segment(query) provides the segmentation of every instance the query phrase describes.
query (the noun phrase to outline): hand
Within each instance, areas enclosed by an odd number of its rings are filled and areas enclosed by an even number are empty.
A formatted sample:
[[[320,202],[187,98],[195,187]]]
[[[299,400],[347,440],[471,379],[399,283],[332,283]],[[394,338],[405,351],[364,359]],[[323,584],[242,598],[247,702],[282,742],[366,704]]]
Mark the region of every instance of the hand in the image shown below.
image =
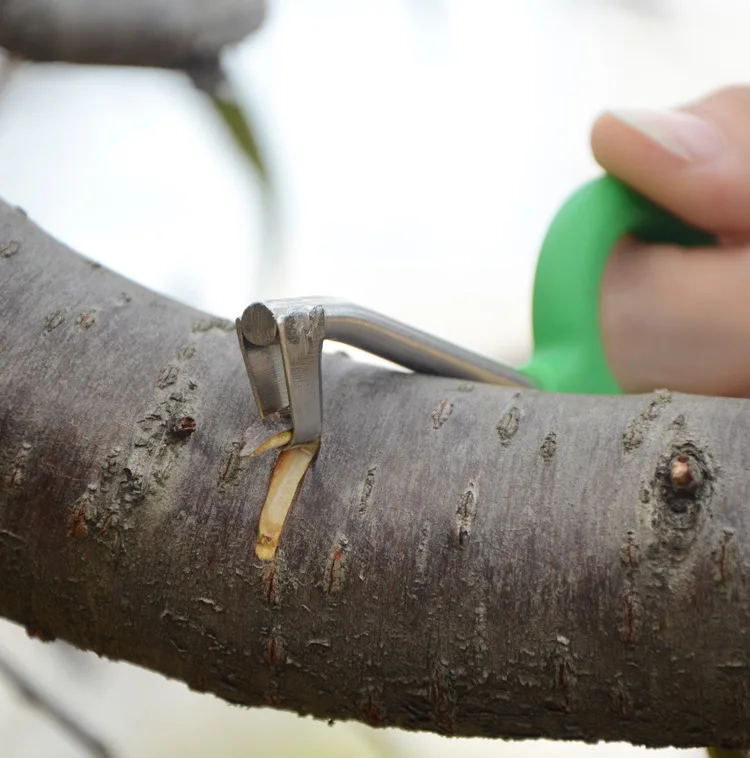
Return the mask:
[[[591,142],[594,156],[604,169],[687,222],[716,234],[722,242],[718,248],[683,249],[676,246],[645,244],[636,240],[623,240],[613,252],[604,273],[600,308],[603,342],[611,369],[620,386],[627,392],[642,392],[664,387],[677,391],[709,395],[750,396],[750,87],[733,87],[716,92],[701,100],[673,111],[622,111],[602,115],[594,125]]]

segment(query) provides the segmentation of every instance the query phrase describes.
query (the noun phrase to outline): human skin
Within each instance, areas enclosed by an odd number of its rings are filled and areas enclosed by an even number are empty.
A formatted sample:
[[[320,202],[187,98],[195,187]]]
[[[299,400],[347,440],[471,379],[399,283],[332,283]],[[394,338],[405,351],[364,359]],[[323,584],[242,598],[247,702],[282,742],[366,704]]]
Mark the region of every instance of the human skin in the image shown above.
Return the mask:
[[[594,124],[590,143],[596,160],[607,171],[689,223],[714,233],[720,241],[719,247],[687,250],[676,246],[645,244],[635,239],[624,239],[613,251],[603,276],[600,309],[604,346],[613,374],[626,392],[642,392],[661,387],[697,394],[743,397],[750,395],[750,296],[750,87],[736,86],[716,91],[701,99],[670,111],[629,110],[603,113]]]

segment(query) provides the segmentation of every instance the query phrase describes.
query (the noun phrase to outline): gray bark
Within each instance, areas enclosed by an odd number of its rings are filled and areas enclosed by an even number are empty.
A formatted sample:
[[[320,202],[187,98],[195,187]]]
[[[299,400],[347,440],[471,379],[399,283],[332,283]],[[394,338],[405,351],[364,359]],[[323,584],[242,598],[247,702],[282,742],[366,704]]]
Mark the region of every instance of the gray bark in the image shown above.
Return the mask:
[[[266,11],[266,0],[0,0],[0,45],[16,55],[36,61],[62,61],[74,63],[175,68],[191,68],[203,61],[213,61],[224,47],[238,43],[259,27]]]
[[[134,662],[236,703],[457,735],[629,741],[657,747],[750,744],[749,609],[748,401],[663,394],[605,398],[524,392],[377,369],[334,355],[325,362],[325,433],[320,452],[303,481],[272,564],[255,558],[255,533],[275,454],[242,460],[237,455],[244,429],[257,417],[232,325],[155,295],[75,254],[39,230],[17,210],[2,204],[0,218],[0,613],[43,639],[61,638],[110,658]],[[669,462],[676,453],[688,454],[703,478],[696,491],[675,490],[669,480]]]

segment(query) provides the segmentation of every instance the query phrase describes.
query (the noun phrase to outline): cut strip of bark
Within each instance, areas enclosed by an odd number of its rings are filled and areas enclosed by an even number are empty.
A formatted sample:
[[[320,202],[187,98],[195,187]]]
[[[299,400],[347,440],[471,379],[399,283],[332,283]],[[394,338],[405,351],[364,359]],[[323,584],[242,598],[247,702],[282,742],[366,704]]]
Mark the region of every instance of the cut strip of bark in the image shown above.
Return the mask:
[[[284,524],[301,482],[319,448],[319,441],[298,446],[281,452],[274,468],[267,496],[261,512],[256,547],[256,555],[263,560],[274,560]]]
[[[257,456],[269,450],[282,447],[290,442],[292,435],[292,422],[288,412],[280,411],[257,420],[244,431],[242,442],[242,447],[239,454],[240,457]]]

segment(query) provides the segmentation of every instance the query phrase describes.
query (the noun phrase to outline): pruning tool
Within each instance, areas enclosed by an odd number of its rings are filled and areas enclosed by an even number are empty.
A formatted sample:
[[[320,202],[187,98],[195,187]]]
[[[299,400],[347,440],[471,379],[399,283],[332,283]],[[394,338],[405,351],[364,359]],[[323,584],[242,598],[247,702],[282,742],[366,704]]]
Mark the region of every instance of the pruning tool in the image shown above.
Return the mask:
[[[256,302],[247,307],[236,323],[240,346],[261,420],[275,413],[288,420],[292,434],[286,448],[320,440],[323,421],[321,354],[325,338],[365,350],[415,372],[560,393],[615,394],[622,392],[609,368],[603,348],[599,320],[599,297],[601,280],[608,257],[617,240],[627,233],[650,242],[673,243],[688,247],[712,245],[717,241],[708,233],[689,226],[611,176],[607,174],[583,186],[566,201],[550,225],[538,259],[533,292],[533,324],[534,350],[530,362],[518,369],[494,361],[363,307],[333,298],[296,298]]]

